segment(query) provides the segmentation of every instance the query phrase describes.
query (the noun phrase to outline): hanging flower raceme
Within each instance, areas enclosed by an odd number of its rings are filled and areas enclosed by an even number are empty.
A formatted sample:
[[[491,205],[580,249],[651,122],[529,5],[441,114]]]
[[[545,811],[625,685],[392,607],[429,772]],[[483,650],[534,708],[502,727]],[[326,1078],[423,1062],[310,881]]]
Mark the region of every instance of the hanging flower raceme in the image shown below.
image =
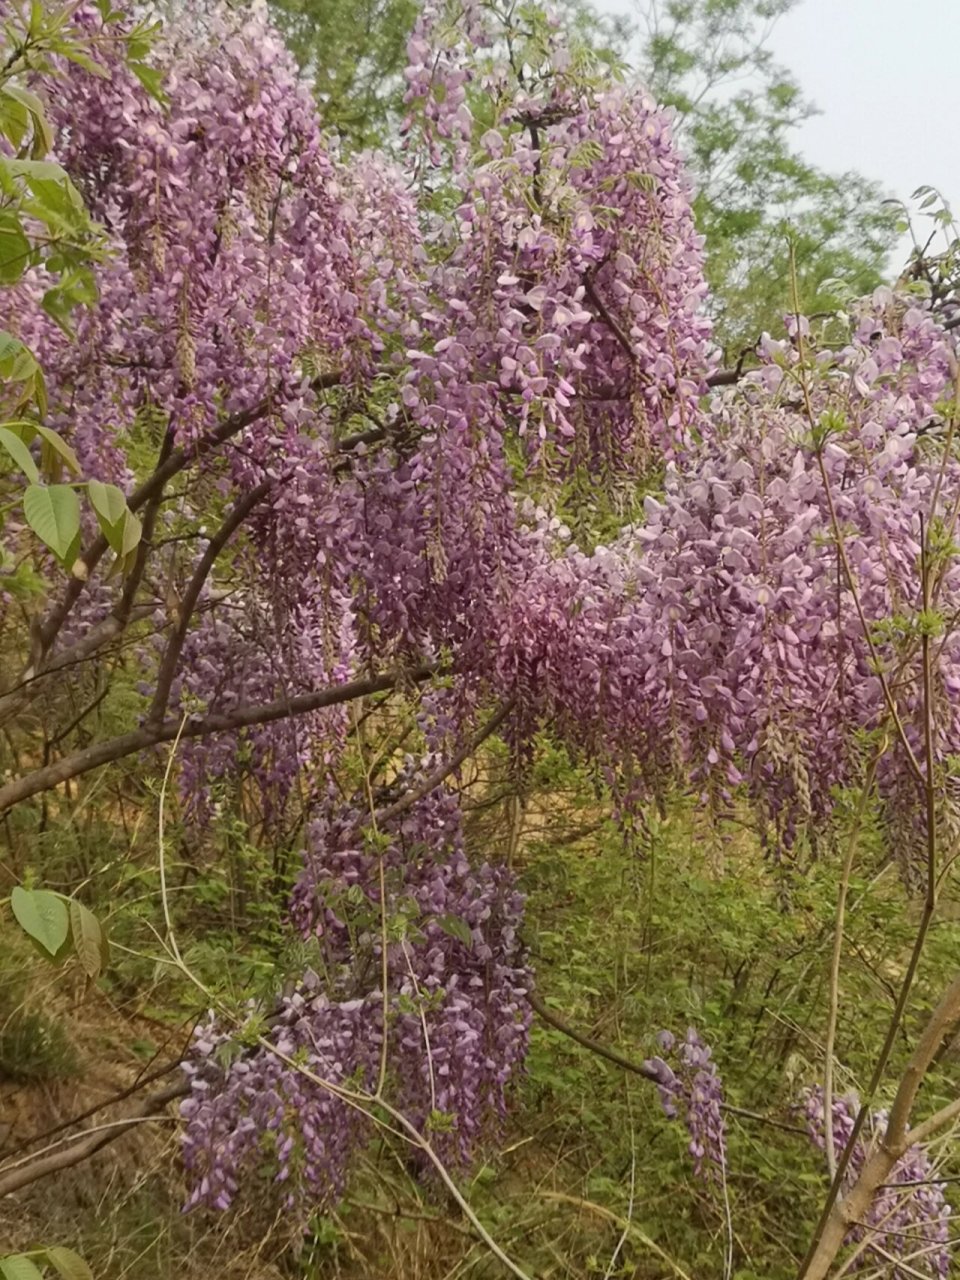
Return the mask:
[[[657,1041],[662,1054],[646,1061],[643,1066],[655,1080],[664,1113],[670,1119],[682,1119],[690,1135],[689,1150],[696,1174],[706,1178],[723,1180],[726,1169],[726,1136],[722,1112],[723,1092],[722,1083],[710,1051],[693,1028],[689,1028],[684,1038],[680,1041],[669,1031],[660,1031]]]
[[[647,464],[653,450],[687,448],[706,425],[697,401],[711,364],[701,240],[693,225],[690,183],[674,145],[670,117],[643,92],[586,88],[568,72],[559,33],[547,26],[530,57],[543,65],[534,87],[518,80],[503,49],[495,8],[477,8],[473,21],[486,21],[484,43],[493,48],[482,69],[490,127],[471,129],[470,112],[462,101],[457,109],[459,149],[472,145],[471,165],[456,178],[457,208],[435,235],[443,258],[428,278],[430,292],[420,303],[421,346],[407,379],[404,401],[415,419],[429,405],[458,404],[457,389],[480,380],[491,401],[489,429],[518,435],[530,460],[545,457],[613,474]],[[423,94],[443,79],[448,60],[456,60],[455,84],[441,95],[444,106],[463,97],[461,75],[477,58],[468,28],[454,37],[448,32],[440,59],[427,58],[425,33],[413,36],[413,51],[421,57],[416,83],[431,69]],[[436,14],[420,19],[434,30],[440,22]]]
[[[386,1096],[446,1160],[465,1161],[503,1116],[508,1089],[524,1061],[529,1028],[528,979],[519,935],[523,904],[507,872],[487,866],[471,868],[464,855],[459,811],[453,796],[434,794],[385,824],[380,840],[364,847],[362,813],[343,811],[313,824],[291,905],[293,921],[314,954],[309,971],[271,1019],[265,1045],[224,1058],[225,1033],[213,1026],[200,1029],[187,1068],[193,1088],[185,1105],[185,1158],[194,1183],[190,1201],[222,1208],[232,1200],[247,1164],[272,1162],[278,1182],[294,1178],[291,1196],[335,1197],[343,1182],[351,1154],[366,1135],[362,1101],[378,1088],[383,1044],[382,939],[387,941]],[[360,1096],[360,1109],[341,1097],[328,1085],[347,1087]]]

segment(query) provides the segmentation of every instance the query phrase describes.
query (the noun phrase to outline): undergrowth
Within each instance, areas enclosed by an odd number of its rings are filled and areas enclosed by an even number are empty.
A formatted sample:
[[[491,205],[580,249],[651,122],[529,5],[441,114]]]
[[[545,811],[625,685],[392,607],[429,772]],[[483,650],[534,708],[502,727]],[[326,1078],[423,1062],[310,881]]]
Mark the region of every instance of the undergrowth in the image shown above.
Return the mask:
[[[473,803],[470,843],[513,859],[527,897],[526,937],[541,999],[571,1028],[639,1065],[656,1050],[656,1032],[694,1027],[713,1048],[728,1099],[726,1188],[693,1179],[684,1126],[666,1118],[649,1080],[601,1058],[551,1026],[536,1022],[525,1075],[498,1136],[477,1165],[460,1173],[461,1189],[501,1245],[537,1278],[721,1277],[728,1206],[736,1232],[737,1280],[786,1280],[794,1274],[826,1187],[826,1171],[795,1110],[800,1091],[821,1078],[827,965],[836,893],[836,860],[800,850],[792,866],[765,859],[747,813],[715,816],[679,795],[627,839],[610,817],[609,801],[564,755],[545,744],[537,770],[525,783],[518,840],[516,807],[496,797],[507,757],[496,749],[463,784]],[[38,1238],[70,1241],[104,1280],[180,1276],[397,1277],[426,1280],[497,1276],[499,1270],[438,1186],[417,1180],[407,1151],[388,1134],[376,1132],[341,1205],[313,1213],[305,1236],[294,1227],[266,1170],[253,1208],[221,1217],[198,1212],[183,1216],[174,1127],[167,1119],[106,1150],[89,1164],[29,1188],[0,1217],[20,1248]],[[60,852],[63,883],[88,880],[87,901],[110,925],[113,961],[95,988],[82,986],[70,1018],[130,1079],[176,1053],[202,1009],[196,995],[155,958],[160,903],[155,848],[156,796],[146,788],[136,829],[71,831]],[[180,946],[192,969],[228,1005],[277,988],[305,959],[284,933],[280,914],[297,859],[254,838],[235,811],[206,833],[170,826],[169,901]],[[889,1011],[911,932],[910,909],[877,831],[870,830],[855,880],[843,962],[845,999],[856,1012],[840,1024],[838,1091],[862,1089]],[[30,1004],[24,983],[4,984],[0,1069],[21,1086],[80,1073],[81,1084],[96,1079],[97,1061],[80,1063],[62,1021]],[[894,1056],[899,1066],[960,942],[949,904],[931,939],[908,1025]],[[77,974],[67,965],[57,982],[77,992]]]

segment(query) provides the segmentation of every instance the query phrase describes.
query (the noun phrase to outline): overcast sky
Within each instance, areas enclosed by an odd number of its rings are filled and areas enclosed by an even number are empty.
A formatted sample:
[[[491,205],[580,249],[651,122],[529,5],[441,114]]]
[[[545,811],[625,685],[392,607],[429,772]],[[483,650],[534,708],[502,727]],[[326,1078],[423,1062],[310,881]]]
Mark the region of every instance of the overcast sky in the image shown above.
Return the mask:
[[[956,216],[960,212],[960,0],[803,0],[780,21],[771,42],[778,60],[789,67],[822,112],[801,127],[801,148],[810,160],[827,169],[855,169],[881,182],[894,195],[906,200],[922,184],[934,185],[945,195]]]
[[[940,188],[957,216],[960,212],[960,0],[800,0],[796,8],[777,23],[771,43],[777,60],[793,72],[807,97],[822,111],[798,130],[799,148],[812,163],[831,171],[854,169],[881,182],[890,195],[906,200],[923,183]],[[607,11],[636,13],[631,0],[600,0]]]

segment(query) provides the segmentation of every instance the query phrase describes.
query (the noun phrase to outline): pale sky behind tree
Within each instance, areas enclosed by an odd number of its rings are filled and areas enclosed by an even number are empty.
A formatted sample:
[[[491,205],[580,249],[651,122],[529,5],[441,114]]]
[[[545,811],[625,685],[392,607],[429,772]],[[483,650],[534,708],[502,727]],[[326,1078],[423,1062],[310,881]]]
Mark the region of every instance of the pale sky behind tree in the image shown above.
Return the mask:
[[[913,191],[924,183],[938,188],[950,204],[955,217],[960,215],[960,0],[803,0],[775,25],[769,45],[778,61],[793,73],[806,97],[822,112],[799,127],[798,146],[808,160],[828,172],[855,170],[880,182],[890,195],[908,201]],[[603,0],[603,9],[636,17],[633,0]],[[914,217],[917,234],[923,239],[933,227],[925,218]],[[900,267],[910,242],[907,237],[892,266]]]

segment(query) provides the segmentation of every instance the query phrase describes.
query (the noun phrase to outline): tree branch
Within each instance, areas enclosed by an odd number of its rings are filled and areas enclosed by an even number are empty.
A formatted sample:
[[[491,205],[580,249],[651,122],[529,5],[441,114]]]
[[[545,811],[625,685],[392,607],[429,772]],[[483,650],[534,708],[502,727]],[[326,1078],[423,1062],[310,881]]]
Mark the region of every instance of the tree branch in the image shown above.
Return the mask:
[[[177,738],[192,739],[278,721],[387,690],[406,682],[421,683],[440,671],[440,663],[424,663],[410,670],[398,669],[367,679],[354,681],[275,700],[267,704],[239,706],[228,711],[188,719],[181,730],[181,720],[170,719],[156,725],[144,725],[139,729],[87,747],[0,787],[0,814],[23,800],[104,765]]]
[[[0,723],[5,722],[31,702],[40,682],[55,673],[80,664],[85,661],[118,637],[129,623],[139,621],[150,616],[156,609],[156,603],[146,603],[133,607],[124,624],[113,612],[88,630],[78,641],[56,655],[43,669],[32,676],[23,684],[0,699],[6,714],[0,715]]]
[[[656,1071],[642,1063],[636,1063],[604,1045],[587,1037],[553,1013],[536,993],[531,991],[527,996],[531,1006],[543,1020],[582,1047],[621,1068],[651,1081],[657,1081],[659,1077]]]
[[[584,285],[586,293],[607,326],[611,331],[633,364],[636,364],[636,353],[630,340],[597,291],[593,281],[592,275],[589,271],[584,277]]]
[[[654,1082],[660,1079],[658,1073],[644,1063],[638,1063],[621,1055],[608,1047],[584,1035],[551,1011],[535,992],[529,992],[528,997],[529,1003],[543,1020],[579,1045],[616,1066]],[[762,1115],[724,1102],[720,1108],[727,1113],[735,1115],[784,1131],[796,1133],[808,1138],[807,1130],[802,1127]]]
[[[935,1113],[909,1130],[904,1139],[906,1149],[925,1142],[936,1133],[960,1116],[960,1097],[940,1109]],[[936,1182],[941,1179],[931,1179]]]

